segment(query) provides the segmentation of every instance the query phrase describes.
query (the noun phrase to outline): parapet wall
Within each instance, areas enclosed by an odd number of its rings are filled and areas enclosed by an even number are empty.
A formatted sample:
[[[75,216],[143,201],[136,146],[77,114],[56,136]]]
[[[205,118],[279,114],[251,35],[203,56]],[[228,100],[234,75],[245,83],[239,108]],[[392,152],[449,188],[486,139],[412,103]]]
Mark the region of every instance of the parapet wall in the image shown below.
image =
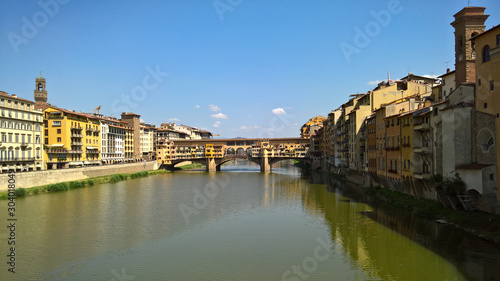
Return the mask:
[[[157,161],[149,161],[149,162],[109,165],[91,167],[66,169],[50,170],[26,172],[16,173],[15,181],[16,188],[20,187],[25,188],[70,181],[79,180],[95,177],[111,175],[121,173],[130,173],[158,169]],[[5,173],[0,175],[0,191],[4,191],[7,190],[8,184],[9,174]]]

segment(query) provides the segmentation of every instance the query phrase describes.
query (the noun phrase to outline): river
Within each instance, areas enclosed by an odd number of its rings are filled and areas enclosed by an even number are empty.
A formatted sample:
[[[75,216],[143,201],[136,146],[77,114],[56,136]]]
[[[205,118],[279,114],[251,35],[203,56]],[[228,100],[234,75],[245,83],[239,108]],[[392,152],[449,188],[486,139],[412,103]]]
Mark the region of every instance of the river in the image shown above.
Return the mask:
[[[500,261],[498,248],[450,227],[419,219],[405,212],[366,205],[356,189],[337,183],[317,174],[312,177],[304,177],[298,168],[286,163],[276,166],[270,174],[260,173],[259,167],[243,160],[223,167],[221,172],[209,173],[202,171],[180,171],[110,184],[102,184],[80,189],[16,199],[16,274],[7,272],[8,237],[4,226],[0,236],[1,264],[0,280],[278,280],[499,280]],[[1,201],[0,219],[7,226],[7,201]]]

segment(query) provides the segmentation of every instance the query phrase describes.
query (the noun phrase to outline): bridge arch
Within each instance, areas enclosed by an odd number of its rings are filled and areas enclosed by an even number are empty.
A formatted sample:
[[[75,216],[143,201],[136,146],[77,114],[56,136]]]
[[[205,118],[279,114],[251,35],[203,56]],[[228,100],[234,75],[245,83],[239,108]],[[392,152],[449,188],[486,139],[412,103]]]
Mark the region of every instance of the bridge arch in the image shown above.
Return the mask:
[[[245,150],[241,147],[239,147],[236,151],[236,155],[246,155],[246,154]]]
[[[230,147],[226,150],[226,154],[229,155],[235,155],[236,153],[235,149],[231,147]]]

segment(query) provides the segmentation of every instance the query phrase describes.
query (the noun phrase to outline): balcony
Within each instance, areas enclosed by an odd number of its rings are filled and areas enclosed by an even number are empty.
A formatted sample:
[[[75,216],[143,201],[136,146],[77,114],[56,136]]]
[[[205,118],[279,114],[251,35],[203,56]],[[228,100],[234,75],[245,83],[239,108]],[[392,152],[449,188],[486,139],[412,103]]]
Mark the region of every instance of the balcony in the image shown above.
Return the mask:
[[[417,131],[421,131],[430,130],[430,124],[428,123],[415,123],[414,126],[414,130]]]
[[[417,153],[431,153],[430,147],[429,146],[425,146],[423,147],[414,147],[414,152]]]
[[[77,146],[81,146],[84,144],[81,142],[72,142],[71,145]]]
[[[25,141],[22,141],[20,144],[21,147],[25,147],[29,145],[29,143]]]
[[[64,148],[61,148],[57,149],[47,149],[46,152],[49,153],[67,153],[68,151],[68,150]]]
[[[74,130],[82,130],[83,128],[82,127],[73,125],[72,127],[71,125],[71,129]]]
[[[429,180],[431,177],[432,176],[428,173],[414,173],[414,178],[416,179],[425,180]]]
[[[17,162],[30,161],[34,161],[36,160],[35,157],[12,157],[10,158],[6,157],[4,158],[0,158],[0,162]]]
[[[70,150],[66,152],[69,152],[67,153],[74,154],[81,154],[84,152],[81,150]]]
[[[71,137],[77,138],[81,138],[84,136],[81,134],[73,133],[72,132]]]

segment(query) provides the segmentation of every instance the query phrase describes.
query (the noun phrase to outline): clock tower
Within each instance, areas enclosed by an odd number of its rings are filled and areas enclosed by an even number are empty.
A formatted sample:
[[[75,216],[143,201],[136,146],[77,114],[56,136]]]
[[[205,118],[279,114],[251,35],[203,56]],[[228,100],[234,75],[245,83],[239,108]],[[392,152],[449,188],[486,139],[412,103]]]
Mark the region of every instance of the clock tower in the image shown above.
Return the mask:
[[[40,71],[40,76],[37,78],[36,79],[35,83],[34,98],[36,103],[46,103],[47,101],[46,81],[46,79],[41,76],[41,72]]]

